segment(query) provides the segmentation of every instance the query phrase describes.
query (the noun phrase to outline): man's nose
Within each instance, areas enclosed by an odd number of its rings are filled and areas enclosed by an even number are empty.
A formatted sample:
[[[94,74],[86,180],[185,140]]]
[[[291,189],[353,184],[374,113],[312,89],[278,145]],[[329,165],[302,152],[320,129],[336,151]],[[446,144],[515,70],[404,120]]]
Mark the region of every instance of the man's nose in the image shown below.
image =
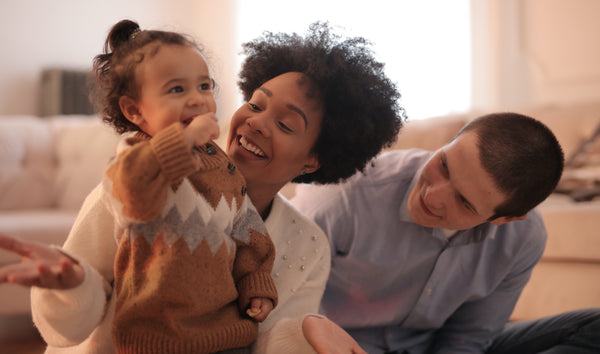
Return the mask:
[[[429,206],[433,208],[439,209],[443,207],[448,198],[450,194],[449,182],[437,182],[429,185],[426,189],[424,199],[425,203]]]

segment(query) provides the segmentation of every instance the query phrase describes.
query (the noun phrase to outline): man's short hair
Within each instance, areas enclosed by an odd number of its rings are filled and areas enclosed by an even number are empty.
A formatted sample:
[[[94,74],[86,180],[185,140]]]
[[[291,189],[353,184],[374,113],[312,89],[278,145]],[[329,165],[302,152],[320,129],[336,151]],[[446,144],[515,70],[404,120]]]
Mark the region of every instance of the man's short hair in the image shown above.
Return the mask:
[[[478,137],[479,157],[483,167],[493,178],[498,188],[508,196],[507,200],[495,208],[495,214],[490,220],[505,216],[511,216],[516,217],[524,215],[548,197],[555,188],[561,177],[564,165],[564,156],[561,146],[553,133],[546,125],[535,119],[521,114],[508,112],[490,114],[480,117],[466,124],[456,136],[468,131],[473,131]]]

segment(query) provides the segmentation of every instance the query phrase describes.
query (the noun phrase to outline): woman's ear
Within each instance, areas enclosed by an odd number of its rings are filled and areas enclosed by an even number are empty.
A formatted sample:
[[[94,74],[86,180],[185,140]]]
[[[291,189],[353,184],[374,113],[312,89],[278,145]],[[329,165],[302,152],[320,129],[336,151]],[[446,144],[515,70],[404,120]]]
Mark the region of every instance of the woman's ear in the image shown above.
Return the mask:
[[[143,122],[144,120],[138,108],[136,101],[130,97],[126,96],[121,96],[119,100],[119,104],[121,111],[126,118],[132,123],[139,127]]]
[[[318,157],[314,154],[312,154],[309,158],[307,162],[303,167],[303,171],[307,173],[312,173],[319,169],[320,165],[318,159]]]

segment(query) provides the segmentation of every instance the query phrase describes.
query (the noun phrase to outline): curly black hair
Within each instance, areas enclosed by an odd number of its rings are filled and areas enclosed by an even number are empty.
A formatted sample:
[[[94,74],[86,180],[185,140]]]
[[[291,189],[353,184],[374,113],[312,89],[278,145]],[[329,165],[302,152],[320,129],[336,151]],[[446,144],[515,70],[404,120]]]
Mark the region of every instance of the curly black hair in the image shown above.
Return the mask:
[[[267,81],[285,72],[300,72],[312,79],[319,89],[324,109],[321,131],[311,151],[318,156],[320,168],[314,172],[296,177],[292,182],[305,183],[337,183],[364,169],[368,163],[385,147],[389,147],[394,143],[406,117],[405,111],[399,103],[400,95],[395,84],[384,74],[384,64],[376,61],[369,41],[361,37],[344,38],[334,33],[327,22],[316,22],[310,25],[308,33],[304,38],[297,34],[264,32],[262,36],[241,46],[246,57],[242,65],[238,83],[246,102],[250,99],[254,91]]]
[[[190,36],[174,32],[154,30],[141,30],[138,24],[131,20],[121,20],[112,27],[105,41],[103,53],[94,57],[92,74],[95,75],[89,79],[88,84],[91,88],[90,99],[101,113],[103,122],[113,126],[118,133],[122,133],[130,131],[138,131],[139,127],[129,121],[122,113],[119,104],[120,97],[126,95],[133,98],[138,98],[139,88],[136,83],[135,72],[135,67],[143,61],[145,57],[155,55],[158,47],[146,54],[142,49],[151,43],[157,43],[192,47],[202,53],[202,48]]]

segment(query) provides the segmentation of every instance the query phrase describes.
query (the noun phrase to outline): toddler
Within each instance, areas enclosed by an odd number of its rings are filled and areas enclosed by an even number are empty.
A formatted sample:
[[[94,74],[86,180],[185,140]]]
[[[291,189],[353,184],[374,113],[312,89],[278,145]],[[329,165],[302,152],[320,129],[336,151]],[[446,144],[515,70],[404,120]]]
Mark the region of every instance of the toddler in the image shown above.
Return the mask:
[[[112,333],[116,351],[124,353],[207,353],[247,347],[255,340],[259,321],[263,321],[278,301],[275,286],[270,275],[275,252],[262,220],[246,194],[245,180],[228,157],[213,141],[219,134],[212,80],[206,62],[197,45],[190,39],[178,33],[152,30],[141,31],[137,23],[124,19],[114,25],[105,42],[104,53],[95,57],[94,62],[98,96],[103,119],[124,136],[106,170],[98,198],[108,207],[115,224],[115,235],[118,247],[115,259],[114,290],[116,305]]]

